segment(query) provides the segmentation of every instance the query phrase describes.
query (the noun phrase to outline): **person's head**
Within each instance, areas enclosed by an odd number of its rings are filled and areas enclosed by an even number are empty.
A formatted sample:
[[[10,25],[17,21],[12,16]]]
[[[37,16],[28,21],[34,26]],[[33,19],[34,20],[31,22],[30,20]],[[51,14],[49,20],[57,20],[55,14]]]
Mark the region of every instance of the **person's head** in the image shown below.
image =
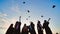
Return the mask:
[[[18,21],[15,22],[18,23]]]
[[[11,24],[9,28],[12,28],[13,26],[13,24]]]
[[[35,26],[33,22],[32,21],[30,25],[34,27]]]
[[[57,32],[56,34],[58,34]]]
[[[13,26],[13,24],[10,25]]]
[[[38,24],[40,24],[40,21],[38,19]]]
[[[32,20],[31,23],[32,24],[33,24]]]
[[[18,22],[19,21],[16,21],[15,26],[17,26]]]
[[[46,26],[50,25],[48,24],[50,23],[46,20],[44,20],[45,27]]]
[[[19,25],[17,24],[21,25],[21,22],[18,21],[17,20],[15,25]]]
[[[26,24],[23,25],[26,26]]]
[[[46,20],[43,21],[46,22]]]
[[[16,20],[15,27],[16,29],[17,27],[19,22],[17,21]]]

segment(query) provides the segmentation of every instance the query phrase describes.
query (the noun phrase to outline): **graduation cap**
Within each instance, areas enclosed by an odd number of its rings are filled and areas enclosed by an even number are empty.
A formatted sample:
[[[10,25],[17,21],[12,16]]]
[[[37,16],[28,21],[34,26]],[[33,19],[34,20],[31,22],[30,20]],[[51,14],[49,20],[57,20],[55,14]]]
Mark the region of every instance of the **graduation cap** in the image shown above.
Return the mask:
[[[55,8],[57,6],[53,5],[52,8]]]
[[[30,11],[28,9],[26,14],[28,14]]]
[[[43,15],[40,16],[43,17]]]
[[[28,16],[29,18],[31,17],[29,16]]]
[[[28,20],[28,18],[25,19]]]
[[[23,2],[24,5],[26,2]]]
[[[27,12],[29,13],[31,11],[28,10]]]

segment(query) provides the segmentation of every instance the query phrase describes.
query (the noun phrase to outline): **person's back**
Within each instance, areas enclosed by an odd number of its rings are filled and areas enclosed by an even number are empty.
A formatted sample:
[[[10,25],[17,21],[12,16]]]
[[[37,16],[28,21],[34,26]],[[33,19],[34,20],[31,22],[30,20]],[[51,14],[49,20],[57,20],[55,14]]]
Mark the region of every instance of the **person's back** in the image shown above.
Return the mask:
[[[22,34],[28,34],[28,28],[25,23],[24,26],[22,29]]]
[[[21,22],[19,22],[17,21],[15,25],[15,34],[20,34],[20,30]]]
[[[43,28],[45,29],[46,33],[47,34],[52,34],[52,32],[49,26],[49,22],[45,20],[43,24]]]
[[[6,33],[7,34],[13,34],[14,32],[13,24],[11,24]]]
[[[52,34],[52,32],[50,28],[48,27],[45,28],[46,34]]]
[[[35,26],[32,21],[29,27],[29,30],[30,34],[36,34],[34,26]]]
[[[40,21],[38,21],[37,26],[38,34],[43,34],[42,25],[41,26]]]

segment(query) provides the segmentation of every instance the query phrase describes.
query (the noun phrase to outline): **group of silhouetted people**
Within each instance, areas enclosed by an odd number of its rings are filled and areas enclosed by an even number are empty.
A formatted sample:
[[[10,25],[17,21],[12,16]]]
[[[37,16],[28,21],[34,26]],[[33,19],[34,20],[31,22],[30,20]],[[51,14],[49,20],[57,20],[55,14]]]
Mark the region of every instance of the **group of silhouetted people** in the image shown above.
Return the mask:
[[[28,33],[32,34],[36,34],[35,27],[34,23],[32,21],[28,27],[25,23],[24,25],[21,32],[20,31],[21,27],[20,29],[21,25],[21,22],[18,22],[18,20],[13,28],[13,24],[11,24],[6,33],[7,34],[30,34]],[[38,34],[43,34],[43,29],[45,29],[46,34],[52,34],[52,32],[49,26],[49,22],[50,21],[44,20],[43,26],[42,26],[40,21],[38,19],[37,26],[37,30]]]

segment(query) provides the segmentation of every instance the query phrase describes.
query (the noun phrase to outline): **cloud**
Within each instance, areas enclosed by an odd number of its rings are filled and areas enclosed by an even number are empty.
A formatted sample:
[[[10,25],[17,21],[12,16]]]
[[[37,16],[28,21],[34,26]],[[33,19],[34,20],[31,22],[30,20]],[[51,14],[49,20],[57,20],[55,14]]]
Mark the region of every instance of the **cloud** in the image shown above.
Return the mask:
[[[0,29],[7,29],[4,27],[0,27]]]
[[[9,16],[7,14],[3,13],[0,12],[0,17],[4,17]]]
[[[3,16],[7,16],[7,14],[3,14]]]
[[[19,19],[16,17],[14,17],[10,19],[10,22],[14,24],[15,24],[15,22]]]
[[[8,28],[6,27],[9,26],[9,22],[10,22],[8,18],[7,17],[8,15],[4,13],[1,13],[0,11],[0,29]]]
[[[9,21],[5,19],[2,19],[2,21],[6,22],[4,23],[9,23]]]
[[[15,12],[19,12],[20,10],[18,5],[10,7],[10,10]]]
[[[5,25],[3,24],[8,23],[8,21],[6,17],[9,16],[7,14],[3,13],[0,12],[0,26]]]
[[[3,32],[5,33],[9,27],[12,22],[14,25],[17,20],[17,17],[9,18],[3,17],[3,15],[1,19],[0,17],[0,25],[1,23],[0,28],[1,32]],[[2,30],[3,30],[4,31],[2,31]]]
[[[9,18],[7,17],[8,15],[0,12],[0,26],[2,26],[6,27],[10,25],[12,22],[14,25],[17,20],[17,17]]]

